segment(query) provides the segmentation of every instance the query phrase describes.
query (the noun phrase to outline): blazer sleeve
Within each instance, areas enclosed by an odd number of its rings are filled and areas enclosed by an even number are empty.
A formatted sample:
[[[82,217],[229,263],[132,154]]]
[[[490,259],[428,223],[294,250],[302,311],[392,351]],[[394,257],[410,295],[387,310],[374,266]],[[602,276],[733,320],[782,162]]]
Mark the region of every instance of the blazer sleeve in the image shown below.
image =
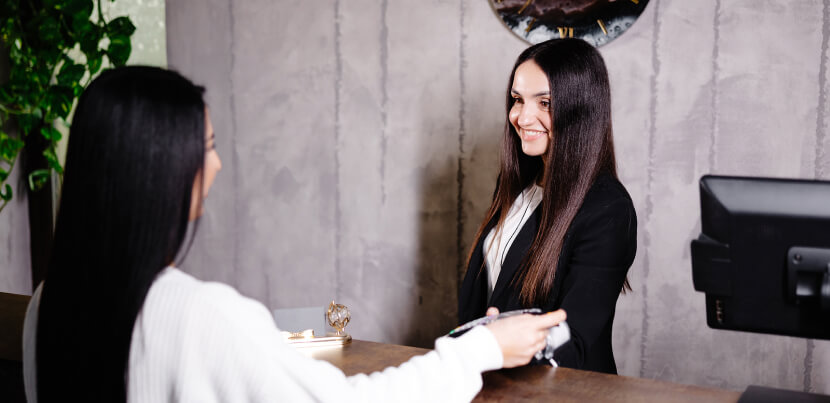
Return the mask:
[[[590,209],[578,223],[575,218],[573,235],[567,247],[572,249],[570,257],[566,257],[567,268],[564,272],[563,284],[559,295],[553,297],[559,300],[568,317],[567,321],[571,330],[571,341],[557,349],[554,357],[560,365],[575,368],[583,368],[587,356],[600,340],[609,338],[617,301],[636,251],[636,237],[637,225],[636,214],[630,199],[621,197],[610,202]],[[608,336],[602,337],[606,331]]]

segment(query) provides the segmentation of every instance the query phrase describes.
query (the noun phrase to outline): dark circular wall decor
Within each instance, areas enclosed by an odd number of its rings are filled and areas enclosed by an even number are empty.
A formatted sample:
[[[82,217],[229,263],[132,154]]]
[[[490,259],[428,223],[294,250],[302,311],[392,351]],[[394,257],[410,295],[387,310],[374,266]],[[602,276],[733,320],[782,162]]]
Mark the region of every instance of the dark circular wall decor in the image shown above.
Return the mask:
[[[580,38],[598,47],[608,43],[624,33],[636,20],[644,10],[649,0],[488,0],[505,25],[515,34],[530,43],[535,44],[553,38],[571,37]]]

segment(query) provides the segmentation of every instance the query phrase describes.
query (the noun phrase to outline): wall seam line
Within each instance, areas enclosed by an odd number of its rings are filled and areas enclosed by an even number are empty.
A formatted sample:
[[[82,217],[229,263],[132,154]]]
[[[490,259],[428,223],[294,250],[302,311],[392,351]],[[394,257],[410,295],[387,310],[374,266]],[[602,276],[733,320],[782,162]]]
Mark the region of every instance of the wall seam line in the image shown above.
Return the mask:
[[[335,51],[334,110],[335,123],[334,128],[334,142],[335,146],[334,155],[334,161],[335,169],[334,173],[335,189],[335,207],[334,216],[335,222],[334,241],[335,245],[334,258],[335,282],[335,296],[338,300],[342,299],[341,290],[341,239],[342,225],[340,169],[341,161],[340,155],[341,127],[342,122],[341,117],[342,82],[343,74],[341,40],[341,0],[335,0],[334,6],[335,28],[334,39]]]
[[[651,62],[653,71],[649,85],[650,91],[648,153],[648,158],[646,188],[646,209],[643,221],[645,251],[649,250],[651,239],[648,229],[648,224],[651,220],[653,212],[652,186],[654,181],[655,160],[656,124],[657,98],[657,79],[660,72],[659,45],[660,22],[659,18],[660,2],[654,1],[653,33],[652,38],[652,55]],[[648,337],[649,325],[648,300],[648,279],[650,268],[650,259],[647,251],[643,260],[643,283],[642,287],[643,301],[643,314],[640,345],[640,367],[639,376],[644,378],[646,365],[646,346]]]
[[[824,146],[826,133],[825,132],[825,125],[827,105],[827,71],[828,49],[830,46],[830,0],[823,0],[822,36],[819,72],[819,90],[816,129],[816,150],[815,169],[814,174],[816,179],[823,179],[825,168],[824,164],[825,154]],[[806,341],[806,348],[804,362],[804,373],[803,390],[808,393],[813,391],[812,379],[815,343],[811,338]]]
[[[381,205],[385,205],[386,197],[385,177],[386,171],[386,156],[388,136],[388,118],[387,114],[388,96],[388,29],[387,20],[388,0],[382,0],[381,5],[380,55],[381,69],[381,106],[380,110],[381,114],[381,147],[380,176],[381,198]]]
[[[718,86],[720,75],[719,56],[720,48],[719,48],[722,0],[716,0],[713,27],[714,31],[712,59],[712,74],[711,95],[712,123],[710,129],[710,139],[708,161],[709,172],[711,173],[717,170],[717,152],[716,145],[719,132],[719,116],[718,112],[719,108]]]
[[[240,179],[238,137],[238,131],[235,101],[235,83],[233,79],[233,75],[235,67],[235,56],[234,52],[235,44],[235,23],[234,4],[233,0],[228,0],[229,24],[229,40],[230,44],[229,51],[229,72],[228,76],[229,90],[229,104],[231,124],[231,133],[233,148],[231,163],[234,180],[232,185],[233,189],[233,212],[234,216],[233,231],[234,235],[233,248],[233,285],[238,288],[239,285],[238,280],[240,237],[239,224],[240,220],[239,199],[239,185]]]
[[[827,106],[827,70],[828,48],[828,42],[830,42],[830,0],[823,0],[823,7],[822,30],[822,37],[819,72],[819,88],[816,131],[816,157],[814,167],[815,178],[820,179],[824,177],[825,171],[824,161],[825,157],[825,153],[824,144],[826,135],[824,129]]]
[[[459,122],[457,173],[456,179],[457,181],[457,232],[456,236],[457,258],[457,268],[455,278],[456,282],[460,281],[461,276],[464,269],[463,230],[463,196],[465,175],[464,174],[464,143],[466,135],[466,127],[465,123],[466,115],[466,106],[465,102],[466,92],[466,86],[464,74],[464,70],[466,66],[466,56],[464,47],[466,38],[464,21],[466,13],[466,7],[465,0],[459,0],[460,10],[459,63],[459,95],[460,99],[458,116]]]

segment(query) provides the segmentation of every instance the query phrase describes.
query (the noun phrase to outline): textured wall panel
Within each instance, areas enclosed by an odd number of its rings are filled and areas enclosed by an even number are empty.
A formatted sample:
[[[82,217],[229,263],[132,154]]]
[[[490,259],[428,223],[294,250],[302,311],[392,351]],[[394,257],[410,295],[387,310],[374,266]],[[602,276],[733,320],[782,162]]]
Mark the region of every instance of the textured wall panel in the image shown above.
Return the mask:
[[[632,376],[640,376],[643,364],[641,358],[647,345],[648,327],[648,318],[645,314],[645,299],[648,294],[646,244],[650,238],[646,238],[645,224],[649,215],[647,194],[650,183],[648,174],[653,167],[654,142],[657,135],[653,129],[653,110],[655,103],[656,53],[657,45],[655,36],[659,8],[652,5],[646,9],[634,25],[626,32],[624,37],[600,48],[608,68],[612,94],[612,115],[616,156],[619,177],[631,195],[638,217],[638,252],[628,276],[633,291],[619,297],[617,307],[612,340],[619,373]]]
[[[461,211],[459,228],[459,279],[466,273],[466,258],[477,231],[491,202],[498,170],[500,145],[506,120],[505,99],[510,73],[516,58],[528,44],[509,32],[486,2],[479,0],[463,0],[462,5],[462,33],[459,57],[461,61],[459,77],[461,96],[459,112],[461,119],[460,141],[456,148],[461,150],[459,183],[461,187],[460,204]]]
[[[241,291],[261,298],[274,307],[320,305],[335,292],[335,246],[334,217],[336,202],[334,119],[335,93],[334,26],[334,1],[317,1],[310,7],[308,2],[298,0],[275,3],[268,1],[232,1],[233,25],[232,72],[234,113],[236,136],[237,172],[235,176],[237,191],[237,284]]]
[[[689,372],[698,372],[706,360],[694,361],[695,352],[707,343],[700,333],[707,332],[702,296],[692,289],[689,255],[689,240],[698,233],[697,181],[701,174],[710,170],[707,157],[710,146],[710,123],[714,114],[712,103],[713,49],[716,36],[715,1],[707,1],[704,5],[678,1],[664,1],[650,5],[654,16],[651,92],[649,111],[649,142],[651,149],[646,177],[646,205],[641,214],[642,234],[646,241],[640,256],[645,265],[644,310],[640,375],[683,382],[693,382],[687,378]],[[694,70],[688,68],[697,59]],[[689,30],[694,30],[696,35],[688,35]]]
[[[385,109],[388,99],[386,91],[386,76],[388,69],[384,63],[388,53],[388,29],[385,25],[386,10],[380,0],[336,1],[336,24],[336,134],[338,141],[337,155],[339,177],[337,190],[339,195],[337,214],[338,230],[337,297],[353,311],[352,333],[373,341],[386,338],[389,329],[398,326],[404,319],[390,316],[385,304],[367,296],[377,291],[376,278],[394,273],[384,257],[385,248],[382,230],[387,224],[382,213],[383,196],[381,164],[384,158],[385,136],[383,123],[387,119]]]
[[[382,277],[382,301],[394,308],[392,318],[400,323],[391,330],[394,340],[407,340],[419,345],[431,345],[434,337],[449,330],[455,323],[457,286],[455,266],[456,261],[457,175],[459,118],[458,41],[460,35],[458,2],[431,0],[414,7],[409,2],[391,1],[382,3],[386,12],[385,25],[387,32],[383,64],[386,69],[383,140],[381,168],[382,212],[385,225],[382,231],[386,246],[381,253],[381,265],[389,274]],[[429,68],[423,67],[426,60]]]
[[[182,73],[198,84],[206,87],[205,96],[215,134],[216,148],[223,164],[206,201],[204,216],[200,219],[195,241],[182,265],[183,269],[205,280],[221,281],[233,285],[238,284],[235,272],[237,261],[236,210],[238,195],[235,177],[238,173],[235,152],[237,131],[235,127],[232,105],[234,97],[231,75],[233,60],[231,50],[234,39],[231,30],[233,21],[229,2],[224,0],[199,1],[199,0],[169,2],[166,9],[168,25],[167,34],[169,67]],[[188,21],[184,25],[178,21]]]

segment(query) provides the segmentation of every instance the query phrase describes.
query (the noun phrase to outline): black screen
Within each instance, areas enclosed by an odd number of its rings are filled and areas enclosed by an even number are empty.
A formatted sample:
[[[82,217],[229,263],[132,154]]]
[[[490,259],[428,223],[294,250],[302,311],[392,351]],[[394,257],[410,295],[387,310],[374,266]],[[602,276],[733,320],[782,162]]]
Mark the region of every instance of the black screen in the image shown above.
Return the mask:
[[[707,175],[700,179],[701,218],[701,236],[692,242],[692,270],[695,289],[706,293],[707,324],[714,328],[817,338],[830,339],[830,182],[788,179],[712,176]]]

